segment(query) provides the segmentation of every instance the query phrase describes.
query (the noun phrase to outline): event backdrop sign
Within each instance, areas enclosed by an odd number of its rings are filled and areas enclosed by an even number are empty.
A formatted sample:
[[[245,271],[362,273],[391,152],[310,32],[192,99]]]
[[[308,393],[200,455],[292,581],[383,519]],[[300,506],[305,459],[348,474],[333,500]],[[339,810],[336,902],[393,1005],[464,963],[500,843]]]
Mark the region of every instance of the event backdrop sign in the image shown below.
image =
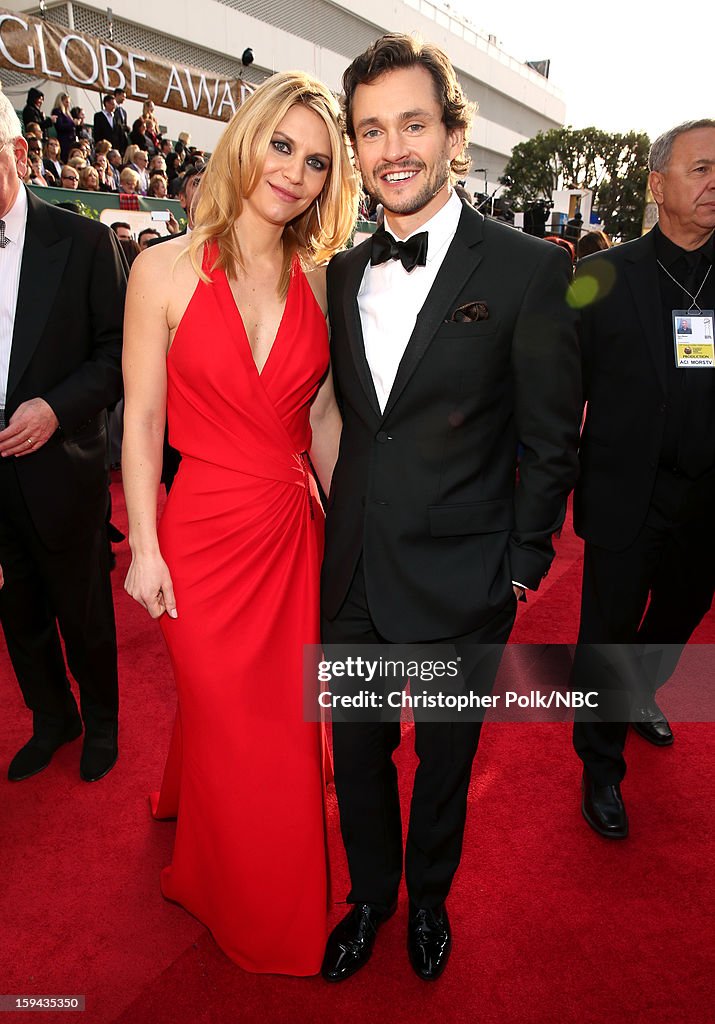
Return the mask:
[[[158,57],[132,51],[104,40],[28,15],[22,15],[0,8],[0,66],[32,75],[105,92],[118,87],[125,89],[128,98],[138,100],[152,99],[156,105],[226,122],[252,91],[252,87],[239,79],[222,78],[189,66],[169,62]]]

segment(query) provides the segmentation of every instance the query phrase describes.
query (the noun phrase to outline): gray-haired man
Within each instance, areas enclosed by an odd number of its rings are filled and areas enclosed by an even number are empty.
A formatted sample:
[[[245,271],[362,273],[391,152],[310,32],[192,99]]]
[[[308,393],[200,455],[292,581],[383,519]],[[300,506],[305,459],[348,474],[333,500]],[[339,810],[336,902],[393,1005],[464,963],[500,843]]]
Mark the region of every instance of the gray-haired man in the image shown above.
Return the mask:
[[[590,256],[580,264],[577,279],[590,278],[600,296],[581,312],[584,394],[589,406],[580,449],[581,474],[575,495],[575,528],[586,541],[579,641],[583,645],[619,645],[622,668],[641,689],[632,720],[636,731],[658,747],[672,744],[672,731],[654,699],[655,688],[667,678],[668,670],[648,669],[638,657],[644,645],[684,645],[711,606],[715,584],[715,546],[711,540],[715,511],[715,369],[713,358],[713,311],[715,304],[714,238],[715,222],[715,119],[685,122],[658,138],[650,152],[650,186],[659,211],[659,224],[642,238]],[[589,824],[604,837],[626,837],[628,822],[619,787],[626,768],[623,754],[627,723],[601,721],[576,724],[573,743],[584,764],[583,814]],[[593,648],[581,646],[576,672],[599,674]],[[681,328],[684,316],[692,329],[686,335]]]

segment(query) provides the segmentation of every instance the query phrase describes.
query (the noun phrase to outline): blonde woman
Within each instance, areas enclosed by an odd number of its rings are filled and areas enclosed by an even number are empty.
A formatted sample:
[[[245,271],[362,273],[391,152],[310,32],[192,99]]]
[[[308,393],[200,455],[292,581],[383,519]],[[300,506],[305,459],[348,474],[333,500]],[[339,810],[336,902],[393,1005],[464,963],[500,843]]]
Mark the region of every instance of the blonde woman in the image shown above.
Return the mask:
[[[79,170],[79,190],[100,191],[100,183],[98,171],[93,166],[85,166]]]
[[[146,134],[151,141],[154,153],[158,152],[160,131],[158,121],[156,117],[154,103],[150,100],[146,100],[143,104],[142,118],[145,124]]]
[[[77,136],[75,122],[71,115],[71,98],[67,92],[60,92],[56,97],[51,116],[60,144],[62,159],[66,161],[71,147],[75,144]]]
[[[132,168],[127,166],[122,168],[119,179],[120,183],[119,188],[119,192],[123,194],[140,195],[140,179],[138,174]]]
[[[191,143],[191,137],[190,133],[184,132],[180,132],[178,135],[177,142],[175,146],[175,151],[180,154],[182,154],[185,159]]]
[[[302,645],[319,642],[318,581],[322,553],[323,515],[313,469],[328,492],[341,429],[329,368],[324,263],[348,241],[357,212],[357,188],[333,96],[325,86],[301,72],[286,72],[271,77],[242,106],[227,127],[204,174],[192,234],[147,248],[135,261],[130,280],[125,325],[125,415],[123,467],[132,560],[124,588],[162,624],[179,690],[179,717],[155,814],[179,817],[173,860],[162,876],[162,891],[205,923],[228,956],[249,971],[312,976],[320,970],[326,935],[327,869],[325,847],[321,733],[317,725],[302,720]],[[181,451],[182,461],[157,534],[156,509],[167,404],[171,444]]]

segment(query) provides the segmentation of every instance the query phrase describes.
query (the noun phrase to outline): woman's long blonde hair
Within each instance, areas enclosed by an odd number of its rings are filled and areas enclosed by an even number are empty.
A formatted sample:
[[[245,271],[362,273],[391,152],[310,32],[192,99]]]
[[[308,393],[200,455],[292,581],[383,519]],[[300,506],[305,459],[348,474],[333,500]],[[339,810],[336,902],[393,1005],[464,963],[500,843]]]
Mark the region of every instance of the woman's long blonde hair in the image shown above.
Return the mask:
[[[286,227],[283,237],[283,267],[277,290],[283,297],[287,293],[293,256],[297,253],[305,268],[321,264],[345,246],[354,227],[358,203],[358,184],[341,123],[338,103],[325,85],[303,72],[289,71],[274,75],[260,86],[242,105],[231,120],[216,146],[203,177],[195,212],[195,225],[188,250],[193,267],[203,280],[209,280],[201,268],[204,243],[213,239],[218,245],[218,256],[214,263],[232,277],[243,267],[240,244],[233,227],[243,208],[243,201],[257,186],[274,131],[292,107],[299,102],[316,113],[326,126],[330,140],[331,164],[322,190],[316,201]]]

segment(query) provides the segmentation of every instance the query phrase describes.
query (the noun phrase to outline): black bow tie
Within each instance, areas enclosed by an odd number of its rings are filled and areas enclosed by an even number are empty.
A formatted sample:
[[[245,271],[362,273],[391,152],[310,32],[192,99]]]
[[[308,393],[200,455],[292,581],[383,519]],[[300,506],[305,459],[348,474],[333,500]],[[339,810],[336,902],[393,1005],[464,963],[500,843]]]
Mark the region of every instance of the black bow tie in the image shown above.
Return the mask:
[[[428,232],[422,232],[412,236],[406,241],[398,241],[381,227],[372,235],[371,250],[371,266],[376,266],[391,260],[400,260],[405,270],[409,273],[416,266],[422,266],[426,264],[428,241]]]

